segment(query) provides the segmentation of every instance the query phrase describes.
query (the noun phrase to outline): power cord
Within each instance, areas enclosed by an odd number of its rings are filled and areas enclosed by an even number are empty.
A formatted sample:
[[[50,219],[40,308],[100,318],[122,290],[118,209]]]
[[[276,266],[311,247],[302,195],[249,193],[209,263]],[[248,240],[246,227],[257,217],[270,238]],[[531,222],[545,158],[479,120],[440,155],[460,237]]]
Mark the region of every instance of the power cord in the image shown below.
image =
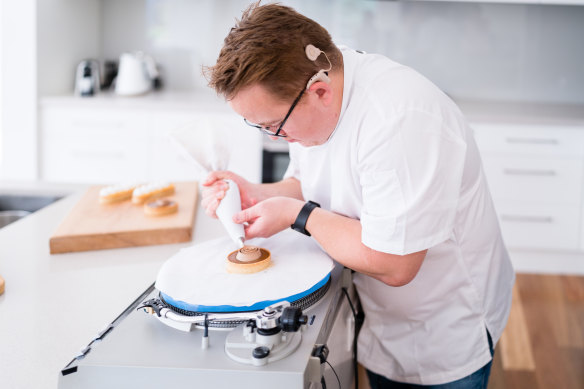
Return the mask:
[[[326,361],[325,361],[329,366],[333,372],[337,380],[339,389],[341,389],[341,383],[339,378],[335,370],[328,360]],[[326,389],[326,384],[324,384],[323,387],[323,389]],[[324,382],[324,375],[322,381]]]
[[[353,364],[354,370],[355,388],[359,388],[358,376],[357,349],[357,343],[358,335],[364,320],[364,314],[361,310],[357,311],[348,293],[347,288],[343,287],[341,290],[347,299],[355,321],[353,344]],[[325,345],[320,345],[313,350],[312,355],[319,357],[321,363],[327,363],[335,375],[339,389],[342,389],[340,379],[337,373],[331,364],[327,359],[328,355],[328,347]],[[326,389],[326,382],[323,375],[321,378],[321,383],[322,389]],[[357,304],[359,303],[357,295]]]

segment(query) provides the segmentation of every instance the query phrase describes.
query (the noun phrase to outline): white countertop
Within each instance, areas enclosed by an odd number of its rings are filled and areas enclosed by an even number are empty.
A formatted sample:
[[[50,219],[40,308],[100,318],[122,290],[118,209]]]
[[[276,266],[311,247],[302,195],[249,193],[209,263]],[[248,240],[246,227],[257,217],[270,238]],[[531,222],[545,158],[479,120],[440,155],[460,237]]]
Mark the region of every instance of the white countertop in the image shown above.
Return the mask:
[[[498,123],[528,125],[579,126],[584,127],[584,105],[558,104],[531,103],[521,102],[500,102],[457,100],[455,101],[470,123]]]
[[[14,389],[29,388],[33,389],[56,388],[59,373],[97,333],[113,320],[153,282],[162,263],[181,248],[226,234],[218,220],[209,218],[199,206],[197,210],[193,242],[186,243],[53,255],[49,254],[49,237],[83,193],[78,192],[0,230],[0,275],[6,280],[6,291],[0,298],[0,387]]]
[[[72,95],[48,96],[40,98],[40,107],[111,108],[151,110],[163,111],[167,110],[192,112],[199,111],[232,112],[225,99],[217,95],[209,88],[187,91],[158,91],[139,96],[129,97],[118,96],[109,91],[103,92],[91,97],[81,97]],[[584,105],[502,101],[469,100],[453,97],[453,99],[461,109],[470,122],[496,122],[532,124],[584,125]]]
[[[455,101],[465,116],[469,123],[511,124],[518,125],[539,125],[565,127],[576,127],[584,129],[584,106],[580,105],[558,104],[546,104],[511,102],[494,102],[482,101],[456,100]],[[270,152],[279,152],[284,153],[289,151],[289,144],[282,139],[274,141],[267,137],[263,138],[263,149]]]
[[[70,183],[47,182],[41,181],[26,181],[4,180],[0,180],[0,195],[40,196],[50,196],[63,197],[84,189],[86,188],[86,184]]]
[[[138,96],[119,96],[109,90],[90,97],[83,97],[72,95],[48,96],[40,98],[40,108],[54,107],[75,108],[101,108],[122,109],[127,110],[134,109],[138,110],[175,111],[194,112],[198,111],[205,112],[233,112],[225,100],[209,89],[203,89],[192,91],[157,91]]]

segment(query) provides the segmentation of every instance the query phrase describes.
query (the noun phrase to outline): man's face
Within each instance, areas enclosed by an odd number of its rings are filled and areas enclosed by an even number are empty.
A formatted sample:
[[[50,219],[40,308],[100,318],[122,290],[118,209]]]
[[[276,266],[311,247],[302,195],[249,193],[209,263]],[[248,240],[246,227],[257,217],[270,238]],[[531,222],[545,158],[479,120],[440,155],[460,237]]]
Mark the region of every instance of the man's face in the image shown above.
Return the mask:
[[[240,91],[229,103],[232,109],[248,121],[257,124],[275,133],[291,108],[291,103],[284,103],[278,100],[263,87],[259,85],[254,85]],[[315,97],[306,91],[294,108],[280,131],[280,135],[287,135],[283,139],[290,143],[298,142],[304,146],[312,146],[324,143],[328,138],[329,133],[324,136],[322,127],[322,123],[311,104],[311,100]]]

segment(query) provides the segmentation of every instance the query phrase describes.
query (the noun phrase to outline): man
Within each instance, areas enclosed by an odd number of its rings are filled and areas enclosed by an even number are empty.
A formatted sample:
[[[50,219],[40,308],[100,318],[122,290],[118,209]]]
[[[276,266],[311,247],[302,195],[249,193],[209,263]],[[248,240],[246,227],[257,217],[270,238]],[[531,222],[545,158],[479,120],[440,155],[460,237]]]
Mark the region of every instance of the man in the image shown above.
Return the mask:
[[[514,275],[502,238],[471,130],[453,102],[421,75],[384,57],[336,47],[327,31],[315,22],[284,6],[253,4],[226,38],[216,64],[206,70],[211,87],[227,98],[229,105],[250,124],[274,138],[282,137],[290,143],[291,161],[283,181],[272,184],[253,184],[230,172],[211,172],[204,183],[203,205],[212,217],[228,186],[221,179],[232,179],[239,185],[243,211],[233,218],[238,223],[245,223],[246,238],[267,237],[290,227],[312,236],[333,259],[356,271],[354,279],[366,317],[359,338],[359,362],[366,367],[372,388],[415,387],[408,384],[455,388],[486,388],[495,344],[500,337],[508,317]]]

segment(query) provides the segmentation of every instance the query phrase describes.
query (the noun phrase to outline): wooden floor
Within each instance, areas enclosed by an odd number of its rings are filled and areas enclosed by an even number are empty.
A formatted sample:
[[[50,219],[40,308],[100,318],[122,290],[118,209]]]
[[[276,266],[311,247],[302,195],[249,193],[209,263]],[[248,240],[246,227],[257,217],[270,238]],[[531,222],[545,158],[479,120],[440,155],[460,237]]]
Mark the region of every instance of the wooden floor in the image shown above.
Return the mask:
[[[546,275],[518,274],[514,290],[512,309],[506,329],[496,348],[488,389],[584,389],[584,277],[572,276]],[[359,389],[369,388],[366,376],[361,368],[359,376]]]
[[[510,318],[502,338],[497,347],[490,381],[489,389],[573,389],[584,389],[584,277],[518,274],[514,292],[514,298]]]

